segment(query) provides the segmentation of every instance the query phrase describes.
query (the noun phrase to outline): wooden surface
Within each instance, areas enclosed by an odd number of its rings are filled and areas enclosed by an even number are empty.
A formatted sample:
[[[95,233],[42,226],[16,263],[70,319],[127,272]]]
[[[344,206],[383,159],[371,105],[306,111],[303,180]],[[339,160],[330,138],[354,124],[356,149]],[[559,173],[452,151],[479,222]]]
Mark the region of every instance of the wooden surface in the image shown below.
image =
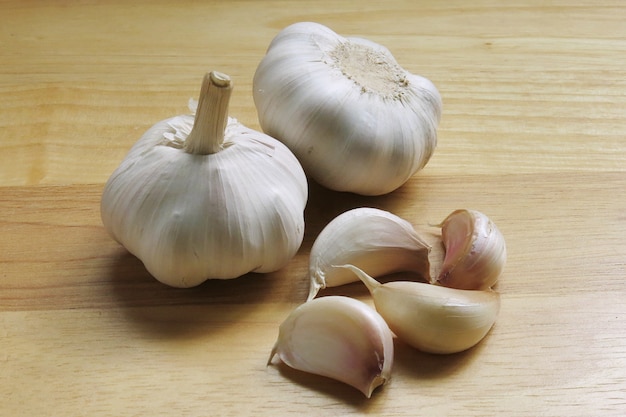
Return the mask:
[[[626,414],[626,8],[624,2],[538,1],[506,2],[494,1],[228,1],[40,1],[6,0],[0,2],[0,405],[1,416],[270,416],[283,415],[488,416],[619,416]],[[210,283],[188,290],[168,289],[151,278],[140,264],[104,232],[99,215],[99,199],[104,182],[145,129],[161,119],[187,112],[187,99],[197,95],[203,74],[213,68],[230,74],[236,83],[230,113],[249,127],[259,128],[251,94],[251,78],[270,40],[286,25],[303,20],[318,21],[345,35],[363,36],[387,46],[406,69],[430,78],[439,88],[445,103],[437,150],[427,167],[396,192],[376,199],[333,193],[312,184],[306,214],[306,238],[298,255],[281,272]],[[428,356],[398,342],[392,381],[368,400],[355,390],[340,383],[265,364],[282,319],[306,297],[308,252],[316,235],[331,218],[349,208],[366,205],[389,209],[424,230],[456,208],[475,208],[492,217],[508,240],[509,261],[498,288],[502,295],[502,312],[490,335],[475,349],[452,356]],[[362,286],[352,285],[328,291],[370,301]]]

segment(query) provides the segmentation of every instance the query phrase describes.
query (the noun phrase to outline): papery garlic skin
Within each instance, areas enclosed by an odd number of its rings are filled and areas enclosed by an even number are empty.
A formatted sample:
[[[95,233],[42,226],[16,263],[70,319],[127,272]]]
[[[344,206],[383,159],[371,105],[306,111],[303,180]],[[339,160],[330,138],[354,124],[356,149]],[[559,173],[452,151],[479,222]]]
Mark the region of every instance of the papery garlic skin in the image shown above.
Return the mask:
[[[365,39],[342,37],[323,25],[310,22],[300,22],[283,29],[272,41],[254,76],[253,93],[261,127],[267,133],[285,143],[299,159],[308,175],[327,188],[367,195],[382,195],[397,189],[428,162],[436,147],[437,135],[436,130],[441,116],[442,104],[440,94],[431,81],[402,69],[387,48]]]
[[[507,255],[505,240],[495,223],[484,214],[475,210],[463,210],[454,210],[439,226],[442,230],[442,238],[446,251],[442,267],[436,280],[439,284],[449,287],[463,289],[487,289],[493,286],[499,278],[505,266]]]
[[[468,349],[479,343],[487,334],[495,322],[500,309],[500,294],[494,291],[462,290],[424,283],[404,281],[395,281],[382,284],[378,282],[363,271],[351,265],[344,265],[340,267],[350,269],[364,282],[371,294],[377,310],[399,339],[419,350],[430,353],[441,354],[457,353]]]
[[[131,149],[119,167],[113,172],[104,189],[101,204],[102,221],[109,234],[143,262],[148,271],[159,281],[174,287],[192,287],[208,279],[228,279],[238,277],[248,272],[270,272],[280,269],[294,256],[301,244],[304,232],[304,209],[308,196],[307,180],[301,166],[293,154],[280,142],[262,133],[247,128],[232,118],[225,117],[223,139],[213,153],[190,153],[185,148],[194,124],[194,115],[183,115],[161,121],[149,129]],[[199,106],[205,106],[207,101],[201,101]]]
[[[418,273],[427,282],[430,278],[428,254],[431,248],[417,233],[409,222],[385,210],[367,207],[360,207],[342,213],[327,224],[314,241],[309,258],[310,293],[308,299],[314,298],[321,288],[338,286],[359,280],[351,271],[335,267],[333,265],[352,264],[366,271],[374,277],[401,271],[410,271]]]
[[[315,299],[299,306],[290,314],[280,326],[278,338],[271,352],[268,364],[277,356],[289,367],[302,371],[335,379],[357,388],[369,399],[375,388],[384,384],[390,377],[394,356],[393,336],[388,326],[380,315],[373,309],[363,302],[343,296],[328,296]]]

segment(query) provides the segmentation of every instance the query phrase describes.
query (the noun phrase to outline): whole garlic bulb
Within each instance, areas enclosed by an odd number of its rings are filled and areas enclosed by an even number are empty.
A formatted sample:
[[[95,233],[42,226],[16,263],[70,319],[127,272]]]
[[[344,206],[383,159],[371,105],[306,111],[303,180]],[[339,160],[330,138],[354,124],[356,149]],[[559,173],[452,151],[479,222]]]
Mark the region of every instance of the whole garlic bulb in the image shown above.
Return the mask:
[[[183,115],[164,120],[152,126],[131,149],[119,167],[113,172],[104,189],[101,204],[102,221],[110,235],[140,259],[148,270],[157,280],[174,287],[189,287],[197,285],[210,278],[227,279],[238,277],[248,272],[268,272],[280,269],[294,256],[301,244],[304,232],[304,210],[308,193],[306,177],[297,159],[282,143],[264,134],[247,128],[227,115],[232,86],[230,78],[224,74],[213,72],[204,78],[196,115]]]
[[[441,116],[442,104],[439,92],[431,81],[402,69],[387,48],[364,39],[342,37],[323,25],[309,22],[300,22],[283,29],[272,41],[254,76],[253,83],[253,94],[261,126],[265,132],[283,142],[295,153],[309,176],[327,188],[367,195],[381,195],[397,189],[428,162],[436,147],[436,129]]]

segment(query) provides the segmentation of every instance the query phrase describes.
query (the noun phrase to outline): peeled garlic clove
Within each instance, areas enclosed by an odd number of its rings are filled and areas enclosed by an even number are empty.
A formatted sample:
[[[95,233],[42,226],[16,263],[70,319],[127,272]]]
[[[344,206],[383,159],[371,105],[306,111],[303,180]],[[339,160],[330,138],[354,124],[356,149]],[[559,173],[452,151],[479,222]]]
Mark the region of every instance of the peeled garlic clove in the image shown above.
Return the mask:
[[[309,266],[310,284],[309,300],[315,297],[321,288],[337,286],[357,281],[357,277],[348,270],[333,267],[333,265],[350,264],[365,270],[374,277],[401,271],[410,271],[418,273],[428,282],[430,278],[428,254],[431,248],[417,233],[409,222],[389,212],[373,208],[362,207],[350,210],[336,217],[320,232],[311,249]]]
[[[446,252],[441,270],[437,278],[437,282],[444,286],[461,289],[486,289],[492,287],[496,282],[501,274],[506,262],[506,246],[503,236],[495,224],[483,213],[473,210],[457,210],[452,213],[439,225],[442,229],[442,237]]]
[[[494,324],[500,309],[500,298],[498,292],[490,291],[463,290],[416,282],[398,281],[381,284],[360,269],[349,264],[341,267],[348,269],[357,275],[367,287],[373,298],[377,310],[400,340],[420,350],[431,353],[444,354],[456,353],[471,348],[482,340]]]
[[[357,388],[368,398],[377,387],[382,385],[389,379],[393,362],[393,336],[388,326],[380,315],[373,309],[361,301],[341,296],[328,296],[312,300],[297,307],[280,326],[278,339],[272,350],[268,363],[276,356],[289,367],[302,371],[335,379]]]

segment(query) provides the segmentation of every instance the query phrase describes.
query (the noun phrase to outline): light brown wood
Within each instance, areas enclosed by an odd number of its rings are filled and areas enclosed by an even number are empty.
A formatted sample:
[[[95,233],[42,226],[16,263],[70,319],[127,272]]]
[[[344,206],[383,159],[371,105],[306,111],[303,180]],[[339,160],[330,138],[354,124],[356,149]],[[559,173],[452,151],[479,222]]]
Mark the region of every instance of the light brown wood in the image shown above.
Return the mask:
[[[622,2],[538,1],[387,1],[74,2],[6,0],[0,3],[0,294],[0,416],[156,416],[333,415],[438,416],[623,416],[626,412],[626,5]],[[250,90],[254,71],[273,36],[288,24],[304,20],[321,22],[341,34],[366,37],[387,46],[406,69],[432,79],[443,95],[444,109],[437,150],[427,167],[394,194],[373,198],[334,193],[311,184],[305,240],[298,255],[281,272],[210,282],[190,290],[166,288],[150,277],[140,263],[107,235],[98,216],[102,186],[129,148],[152,123],[187,111],[187,99],[197,96],[204,73],[213,69],[229,74],[235,83],[230,113],[248,126],[259,128]],[[496,222],[507,239],[509,259],[498,289],[502,295],[502,311],[494,329],[479,346],[462,354],[443,356],[424,355],[397,341],[393,380],[367,400],[357,391],[340,383],[265,364],[282,319],[307,296],[307,256],[317,233],[336,215],[357,205],[385,208],[407,219],[434,242],[438,241],[428,224],[436,223],[457,207],[482,210]],[[362,285],[354,284],[323,292],[350,295],[371,303]]]

